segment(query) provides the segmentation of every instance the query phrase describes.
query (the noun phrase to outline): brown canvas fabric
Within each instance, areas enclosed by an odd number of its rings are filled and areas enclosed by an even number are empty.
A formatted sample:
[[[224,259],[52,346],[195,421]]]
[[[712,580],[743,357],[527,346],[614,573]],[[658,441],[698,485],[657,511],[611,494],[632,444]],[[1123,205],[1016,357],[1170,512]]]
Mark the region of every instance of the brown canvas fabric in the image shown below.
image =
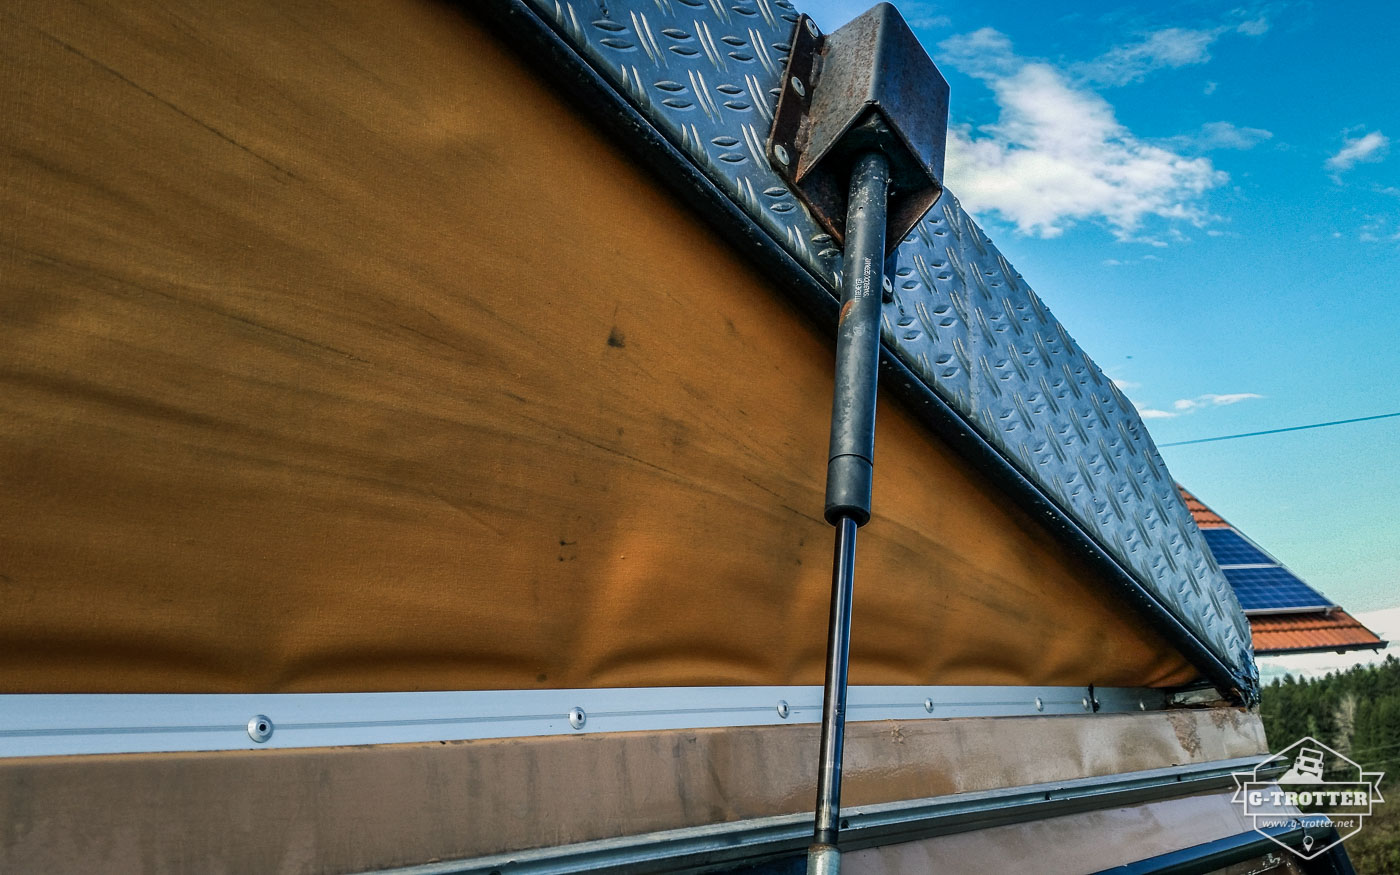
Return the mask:
[[[831,344],[668,192],[642,173],[483,25],[448,6],[410,0],[308,4],[257,2],[93,3],[23,1],[8,5],[0,42],[0,483],[0,692],[346,691],[821,682],[832,533],[820,519],[832,367]],[[1174,684],[1195,673],[1051,536],[887,397],[880,407],[874,520],[860,535],[851,681],[858,684]]]

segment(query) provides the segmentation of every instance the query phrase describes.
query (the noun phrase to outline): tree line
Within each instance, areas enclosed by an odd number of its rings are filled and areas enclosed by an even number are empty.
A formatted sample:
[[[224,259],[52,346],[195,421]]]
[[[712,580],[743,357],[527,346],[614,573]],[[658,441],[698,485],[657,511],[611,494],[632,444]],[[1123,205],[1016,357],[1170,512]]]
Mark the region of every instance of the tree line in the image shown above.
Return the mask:
[[[1384,770],[1389,778],[1400,771],[1400,659],[1391,653],[1382,663],[1370,666],[1356,666],[1346,671],[1329,673],[1321,678],[1299,679],[1289,674],[1264,687],[1261,699],[1261,713],[1271,750],[1276,752],[1304,736],[1312,736],[1355,761],[1369,771]]]
[[[1385,771],[1381,786],[1387,801],[1376,806],[1360,832],[1347,840],[1346,846],[1357,873],[1400,873],[1400,765],[1400,661],[1392,653],[1379,665],[1358,667],[1312,679],[1298,679],[1288,674],[1263,688],[1260,708],[1271,752],[1278,752],[1306,735],[1314,737],[1358,763],[1366,771]]]

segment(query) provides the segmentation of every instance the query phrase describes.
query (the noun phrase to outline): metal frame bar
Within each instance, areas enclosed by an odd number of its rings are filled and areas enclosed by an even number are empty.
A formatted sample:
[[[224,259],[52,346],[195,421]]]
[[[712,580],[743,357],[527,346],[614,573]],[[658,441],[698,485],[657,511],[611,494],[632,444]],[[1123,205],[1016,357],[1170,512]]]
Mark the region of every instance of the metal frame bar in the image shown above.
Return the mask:
[[[1341,608],[1334,604],[1329,606],[1319,607],[1299,607],[1285,608],[1253,609],[1244,611],[1245,617],[1285,614],[1331,613]]]
[[[320,747],[343,745],[405,743],[592,733],[818,723],[822,715],[822,686],[772,686],[768,687],[682,687],[445,692],[277,694],[21,694],[0,696],[0,757]],[[1115,713],[1165,709],[1167,691],[1147,688],[1095,688],[1092,694],[1084,687],[851,686],[847,716],[854,721]]]
[[[493,23],[536,69],[564,90],[580,109],[666,187],[675,192],[708,223],[824,329],[835,326],[839,304],[823,281],[797,260],[655,126],[523,0],[491,0],[485,3],[461,4],[464,13],[480,16]],[[884,345],[880,351],[881,380],[921,421],[942,438],[972,466],[1009,494],[1023,509],[1043,522],[1089,565],[1118,585],[1114,589],[1188,659],[1227,697],[1247,704],[1258,700],[1257,676],[1229,666],[1050,495],[1030,479]]]
[[[1268,759],[1258,756],[1201,764],[850,808],[843,815],[842,846],[852,850],[1114,807],[1126,806],[1233,787],[1232,770],[1249,770]],[[471,873],[538,875],[601,871],[617,875],[646,872],[689,870],[742,862],[754,863],[790,856],[803,850],[812,835],[813,814],[808,813],[748,820],[471,859],[384,870],[385,875],[464,875]]]
[[[1302,845],[1305,834],[1323,838],[1327,842],[1337,840],[1336,827],[1328,827],[1325,831],[1300,827],[1280,827],[1248,832],[1102,871],[1095,875],[1193,875],[1217,871],[1227,866],[1256,859],[1279,849],[1278,842],[1291,847]],[[1312,860],[1293,859],[1308,875],[1356,875],[1343,845],[1338,844]]]

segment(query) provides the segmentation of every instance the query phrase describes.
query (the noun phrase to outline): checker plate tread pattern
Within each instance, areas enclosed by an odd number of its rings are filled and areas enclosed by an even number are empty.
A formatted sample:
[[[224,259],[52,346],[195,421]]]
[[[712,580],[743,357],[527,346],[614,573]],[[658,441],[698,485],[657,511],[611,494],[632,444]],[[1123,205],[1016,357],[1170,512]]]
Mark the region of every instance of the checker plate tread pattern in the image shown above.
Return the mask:
[[[1258,686],[1247,621],[1230,586],[1211,555],[1134,407],[1081,349],[953,196],[947,191],[900,245],[893,259],[894,303],[885,307],[883,335],[885,346],[1072,518],[1253,690]],[[787,0],[526,0],[527,4],[737,205],[834,292],[840,286],[841,252],[765,159],[764,150],[793,29],[801,18]]]

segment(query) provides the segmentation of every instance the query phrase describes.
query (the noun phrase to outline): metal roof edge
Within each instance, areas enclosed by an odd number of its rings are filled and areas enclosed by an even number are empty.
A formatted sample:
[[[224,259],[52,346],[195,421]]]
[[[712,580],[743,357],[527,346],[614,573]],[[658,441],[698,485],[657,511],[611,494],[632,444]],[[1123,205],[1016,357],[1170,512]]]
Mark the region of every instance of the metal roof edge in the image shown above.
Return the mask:
[[[1352,651],[1369,650],[1379,652],[1387,648],[1390,642],[1383,640],[1376,642],[1326,646],[1322,645],[1302,648],[1288,648],[1261,650],[1255,652],[1259,656],[1277,656],[1300,655],[1314,653],[1334,652],[1339,654]]]
[[[1084,558],[1120,585],[1121,594],[1226,695],[1247,703],[1257,701],[1259,686],[1244,615],[1206,547],[1149,436],[1130,406],[948,193],[901,245],[894,271],[897,302],[886,316],[881,358],[882,380],[960,454],[1056,531]],[[653,16],[672,3],[612,2],[595,38],[570,0],[491,0],[462,8],[486,17],[529,53],[532,63],[665,185],[680,196],[823,327],[834,327],[838,306],[834,293],[841,256],[819,232],[805,236],[787,220],[790,212],[817,227],[772,169],[754,159],[749,171],[772,176],[773,186],[725,177],[694,121],[688,128],[662,116],[637,65],[612,65],[600,60],[604,38],[671,70],[663,91],[710,88],[702,75],[684,72],[684,55],[664,56],[645,14],[627,8],[644,5]],[[749,45],[749,62],[786,45],[760,45],[757,25],[766,22],[770,37],[797,20],[784,0],[754,0],[746,9],[747,36],[724,41]],[[687,27],[704,33],[676,32],[703,45],[702,61],[723,64],[705,18],[720,15],[719,7],[686,2]],[[1028,434],[1038,421],[1046,432],[1025,435],[1017,453],[995,424],[1019,416]],[[937,286],[927,256],[934,239],[952,236],[936,269],[960,281]],[[1061,392],[1056,396],[1047,373],[1037,383],[1028,377],[1023,347],[1039,350],[1038,368],[1052,372]],[[737,160],[754,131],[751,126],[736,136],[710,138]],[[1072,459],[1056,441],[1051,421],[1084,447]],[[990,313],[964,299],[975,291],[990,301],[999,288],[1001,312]],[[929,339],[936,309],[954,336],[948,343]],[[744,94],[756,103],[773,97],[750,72]],[[962,384],[950,385],[930,372],[951,364]],[[734,88],[720,82],[721,90],[697,99],[710,104]],[[1021,375],[1008,393],[996,371]],[[781,57],[769,53],[764,67],[781,71]],[[994,367],[986,356],[1002,351]],[[1023,342],[997,340],[1012,333]],[[762,155],[762,136],[751,150]],[[939,300],[928,307],[936,286]]]

